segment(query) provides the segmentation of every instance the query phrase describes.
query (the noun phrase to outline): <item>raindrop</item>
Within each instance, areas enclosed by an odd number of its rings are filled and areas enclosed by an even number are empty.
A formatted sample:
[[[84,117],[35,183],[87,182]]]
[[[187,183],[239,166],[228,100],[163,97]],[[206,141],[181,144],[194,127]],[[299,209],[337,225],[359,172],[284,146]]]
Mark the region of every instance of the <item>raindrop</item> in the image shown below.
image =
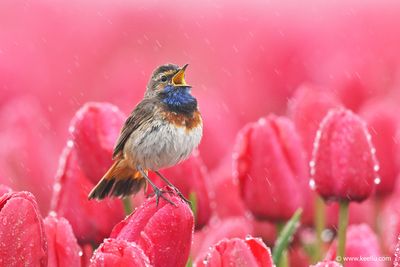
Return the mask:
[[[321,236],[322,240],[327,243],[328,242],[332,241],[332,240],[334,236],[333,232],[329,229],[326,229],[322,231]]]
[[[314,168],[315,166],[315,161],[313,160],[312,159],[309,163],[310,168]]]
[[[316,186],[315,180],[314,179],[310,179],[309,184],[310,188],[313,190],[315,190]]]
[[[53,187],[54,192],[59,192],[61,189],[61,184],[57,182],[57,183],[54,184]]]
[[[377,185],[381,183],[381,181],[380,177],[377,177],[374,179],[374,183]]]
[[[373,168],[375,172],[378,172],[380,168],[381,167],[377,164],[375,164]]]
[[[80,250],[78,254],[81,258],[83,256],[83,252],[81,251]]]
[[[68,130],[69,130],[70,133],[73,134],[75,130],[75,127],[72,125],[71,125]]]
[[[374,154],[376,153],[376,149],[375,148],[371,148],[371,153]]]
[[[258,121],[259,125],[265,125],[266,123],[266,122],[265,118],[260,118]]]
[[[67,143],[67,147],[72,148],[74,144],[75,143],[71,140],[68,140]]]

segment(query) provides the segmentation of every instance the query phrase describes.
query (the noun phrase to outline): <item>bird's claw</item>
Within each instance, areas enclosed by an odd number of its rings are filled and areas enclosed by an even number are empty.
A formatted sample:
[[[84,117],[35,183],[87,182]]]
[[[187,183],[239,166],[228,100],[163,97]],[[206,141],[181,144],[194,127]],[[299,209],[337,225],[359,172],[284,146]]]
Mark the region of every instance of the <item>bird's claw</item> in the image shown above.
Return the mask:
[[[177,205],[168,198],[163,194],[168,193],[168,191],[166,191],[156,188],[155,190],[154,188],[154,193],[156,197],[156,206],[158,207],[160,197],[169,203],[174,206],[175,206]]]

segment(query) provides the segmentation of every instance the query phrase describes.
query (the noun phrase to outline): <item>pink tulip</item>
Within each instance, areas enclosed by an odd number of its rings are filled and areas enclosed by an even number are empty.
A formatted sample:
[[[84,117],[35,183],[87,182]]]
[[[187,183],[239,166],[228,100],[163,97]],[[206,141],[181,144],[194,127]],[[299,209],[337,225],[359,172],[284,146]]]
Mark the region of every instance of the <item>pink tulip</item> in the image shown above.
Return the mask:
[[[375,233],[371,230],[369,226],[365,224],[361,224],[359,225],[351,225],[348,227],[346,240],[345,257],[349,257],[347,261],[344,257],[344,262],[346,265],[346,267],[381,267],[385,266],[385,262],[377,259],[383,256],[380,250],[378,239]],[[336,260],[336,252],[337,246],[335,240],[328,251],[326,256],[326,260]]]
[[[342,267],[342,265],[335,261],[323,261],[309,267]]]
[[[136,243],[132,242],[124,241],[126,240],[108,238],[99,246],[94,253],[89,266],[92,267],[115,266],[134,267],[149,267],[154,266],[150,264],[150,263],[148,258],[140,247]]]
[[[399,155],[398,157],[399,147],[396,140],[396,134],[399,129],[399,123],[398,114],[399,110],[395,103],[391,103],[389,100],[384,101],[382,100],[378,101],[377,100],[368,102],[361,110],[360,113],[367,123],[369,131],[372,137],[372,142],[376,150],[376,156],[380,167],[378,172],[381,182],[376,187],[377,194],[382,195],[390,194],[393,190],[398,173],[400,169]]]
[[[195,232],[191,253],[193,258],[196,259],[200,257],[204,257],[208,251],[209,247],[215,244],[224,238],[243,238],[254,233],[254,229],[251,220],[247,219],[244,217],[231,217],[224,219],[212,218],[209,223],[209,224],[199,231]]]
[[[373,148],[370,141],[370,135],[367,130],[365,124],[359,117],[348,110],[342,109],[338,109],[330,112],[321,123],[319,131],[316,137],[316,141],[313,153],[313,158],[311,162],[310,161],[312,178],[311,183],[322,197],[328,200],[345,200],[362,201],[369,197],[373,190],[375,185],[379,181],[376,173],[379,167],[374,154]]]
[[[78,163],[85,175],[91,182],[96,184],[103,176],[112,164],[112,155],[115,143],[125,120],[125,116],[116,106],[106,103],[96,103],[88,102],[81,109],[77,111],[71,122],[70,130],[78,158]]]
[[[48,245],[48,265],[51,266],[58,267],[81,266],[81,261],[82,251],[80,247],[77,242],[77,240],[69,223],[65,218],[56,216],[56,214],[52,213],[44,219],[44,225],[46,233]]]
[[[194,151],[190,158],[183,162],[173,167],[160,171],[161,173],[179,189],[187,199],[192,193],[196,200],[196,209],[197,213],[195,218],[196,228],[200,228],[205,225],[211,216],[210,197],[210,188],[207,183],[209,175],[203,162],[198,152],[199,151]],[[151,177],[158,185],[162,186],[166,184],[154,173],[151,173]]]
[[[258,122],[249,124],[240,132],[237,142],[234,156],[235,160],[235,174],[240,184],[242,196],[247,207],[256,217],[277,221],[286,220],[290,218],[297,208],[303,205],[302,193],[299,189],[307,179],[307,166],[304,152],[293,124],[287,118],[271,115],[265,118],[261,118]]]
[[[400,234],[398,237],[398,241],[397,245],[395,249],[394,260],[394,265],[392,266],[396,267],[400,266]]]
[[[248,237],[245,239],[236,238],[230,239],[223,239],[212,247],[211,247],[209,252],[205,258],[196,260],[194,264],[195,267],[218,267],[229,266],[236,267],[243,266],[266,267],[270,267],[274,266],[270,250],[259,238]]]
[[[392,194],[384,202],[383,200],[382,209],[380,215],[378,219],[382,230],[382,239],[386,249],[390,254],[395,252],[396,245],[398,241],[397,238],[400,232],[400,179],[397,179],[397,184]]]
[[[12,191],[12,189],[7,186],[6,186],[2,184],[0,184],[0,197],[5,194],[7,193],[11,193]]]
[[[157,208],[156,203],[156,198],[152,197],[146,201],[129,216],[115,226],[110,237],[131,242],[135,242],[144,252],[149,257],[150,263],[156,267],[161,266],[166,267],[170,266],[175,267],[185,266],[188,258],[191,244],[194,224],[194,218],[189,206],[179,197],[168,193],[166,196],[177,206],[174,206],[161,199]]]
[[[0,199],[0,266],[47,266],[48,252],[46,236],[42,219],[34,196],[28,192],[15,192],[4,194]]]
[[[118,199],[106,199],[100,202],[88,200],[88,194],[95,184],[90,181],[85,175],[78,164],[78,160],[76,151],[72,144],[72,148],[66,148],[63,153],[60,159],[60,164],[54,189],[54,193],[52,203],[52,208],[58,215],[67,219],[71,225],[77,238],[80,243],[100,243],[103,239],[109,235],[114,225],[124,217],[124,213],[121,201]]]
[[[32,97],[19,97],[11,100],[1,107],[0,112],[0,124],[3,125],[0,136],[0,178],[0,182],[11,187],[15,190],[26,190],[32,192],[38,201],[39,207],[44,214],[48,212],[51,196],[53,179],[56,168],[55,162],[52,158],[56,158],[56,150],[53,145],[54,139],[54,134],[47,134],[49,122],[45,112],[41,106],[39,101]]]
[[[327,114],[330,109],[340,106],[340,102],[335,95],[328,90],[311,85],[305,84],[297,89],[294,94],[293,97],[288,104],[288,112],[289,116],[293,121],[296,127],[296,129],[302,141],[303,146],[307,153],[309,160],[311,157],[315,136],[319,127],[319,125],[322,120]]]
[[[246,208],[241,197],[240,193],[240,189],[238,181],[233,176],[232,159],[229,153],[229,156],[222,160],[219,166],[209,173],[211,186],[213,190],[212,199],[215,214],[220,218],[233,217],[238,216],[242,216],[246,213]]]

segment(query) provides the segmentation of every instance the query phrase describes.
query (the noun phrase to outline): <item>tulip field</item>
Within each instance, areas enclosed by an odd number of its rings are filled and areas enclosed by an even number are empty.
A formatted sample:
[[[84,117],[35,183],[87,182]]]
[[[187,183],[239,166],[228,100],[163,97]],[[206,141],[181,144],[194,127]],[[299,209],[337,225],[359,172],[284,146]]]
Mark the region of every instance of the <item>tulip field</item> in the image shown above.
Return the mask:
[[[393,0],[377,1],[290,1],[163,1],[1,0],[0,9],[0,267],[38,266],[61,267],[254,267],[379,267],[400,266],[400,3]],[[197,100],[203,123],[202,141],[188,159],[172,167],[159,170],[191,203],[187,203],[155,173],[149,172],[150,178],[173,204],[160,197],[159,204],[150,185],[135,195],[125,198],[107,197],[102,200],[88,200],[89,193],[113,164],[113,150],[125,121],[144,95],[148,81],[156,67],[165,63],[188,64],[185,79],[192,87],[191,93]]]

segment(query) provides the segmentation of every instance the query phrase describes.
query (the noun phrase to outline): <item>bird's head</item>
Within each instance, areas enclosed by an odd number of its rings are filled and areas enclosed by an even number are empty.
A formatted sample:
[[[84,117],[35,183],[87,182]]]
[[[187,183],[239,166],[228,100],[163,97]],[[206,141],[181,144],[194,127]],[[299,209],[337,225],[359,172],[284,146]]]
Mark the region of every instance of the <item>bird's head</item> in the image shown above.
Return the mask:
[[[191,86],[185,83],[185,71],[188,65],[186,64],[182,67],[172,64],[166,64],[158,67],[154,70],[152,75],[148,83],[147,87],[146,96],[156,96],[165,94],[169,92],[190,91]]]

